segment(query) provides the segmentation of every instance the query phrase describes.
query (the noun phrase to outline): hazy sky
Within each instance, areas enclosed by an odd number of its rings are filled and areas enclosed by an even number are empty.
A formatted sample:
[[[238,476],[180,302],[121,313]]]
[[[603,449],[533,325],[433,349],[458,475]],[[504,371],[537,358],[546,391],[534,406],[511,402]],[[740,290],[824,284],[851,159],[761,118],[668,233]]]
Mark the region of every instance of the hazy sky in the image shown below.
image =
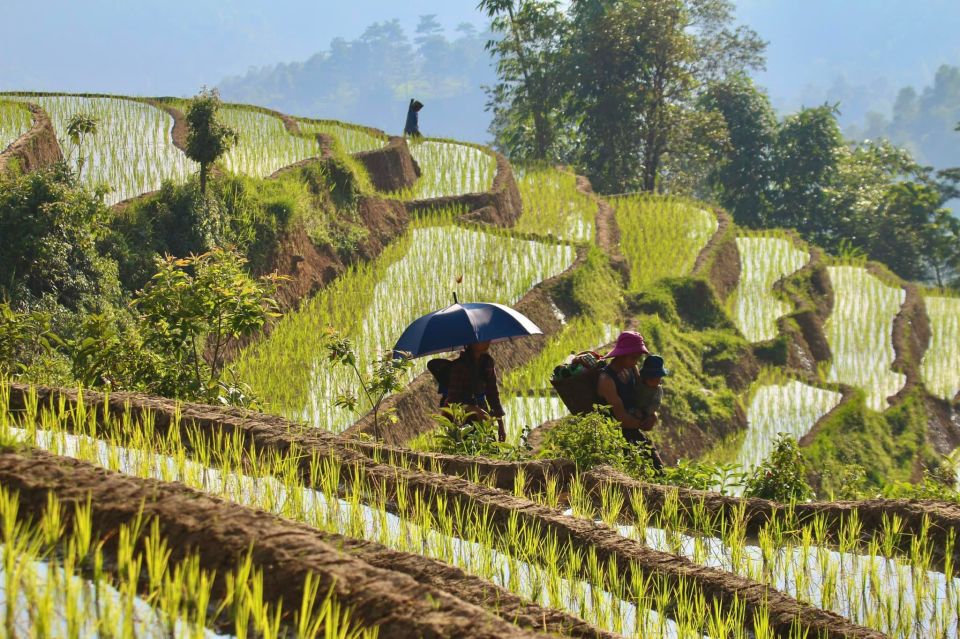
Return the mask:
[[[420,14],[434,13],[450,29],[465,20],[481,26],[485,18],[475,9],[476,0],[311,0],[280,0],[273,2],[241,0],[0,0],[0,90],[23,89],[103,92],[162,95],[191,95],[203,84],[214,85],[228,75],[242,74],[250,67],[301,60],[328,48],[333,37],[355,38],[373,21],[398,18],[410,34]],[[767,72],[759,76],[779,107],[794,108],[824,92],[841,75],[852,85],[876,86],[879,79],[886,78],[891,94],[906,84],[924,85],[941,63],[960,64],[960,0],[738,0],[738,17],[770,41]]]

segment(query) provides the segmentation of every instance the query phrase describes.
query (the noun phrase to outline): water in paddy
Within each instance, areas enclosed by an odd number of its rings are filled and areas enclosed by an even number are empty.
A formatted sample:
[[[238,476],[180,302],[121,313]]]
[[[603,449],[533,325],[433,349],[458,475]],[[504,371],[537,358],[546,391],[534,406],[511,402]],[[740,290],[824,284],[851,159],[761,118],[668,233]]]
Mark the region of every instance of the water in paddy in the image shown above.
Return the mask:
[[[551,392],[544,390],[542,394],[530,395],[513,395],[501,397],[503,407],[506,414],[505,423],[507,442],[517,444],[525,426],[532,430],[545,422],[561,418],[570,413],[560,398]]]
[[[936,296],[925,296],[924,301],[930,324],[931,338],[921,364],[921,371],[925,385],[931,393],[951,402],[960,392],[960,298]]]
[[[473,146],[459,143],[430,140],[409,143],[410,152],[421,168],[421,176],[409,191],[404,194],[404,199],[424,199],[490,191],[496,171],[496,161],[490,153]]]
[[[0,94],[0,152],[3,151],[31,128],[33,121],[32,114],[25,105],[15,102],[4,102],[4,96]]]
[[[806,385],[794,379],[781,384],[765,385],[755,390],[747,411],[748,426],[745,439],[734,461],[748,471],[762,463],[772,453],[778,433],[785,433],[795,439],[799,439],[808,432],[817,421],[839,403],[842,394]]]
[[[737,237],[736,241],[740,257],[741,271],[738,285],[731,297],[732,314],[737,326],[749,342],[757,342],[772,339],[777,336],[776,320],[791,310],[790,305],[774,296],[772,285],[783,277],[802,268],[809,258],[807,253],[796,248],[789,239],[772,237]]]
[[[65,157],[74,164],[78,151],[67,134],[67,124],[71,116],[82,113],[98,118],[97,132],[84,142],[83,151],[86,158],[81,177],[83,184],[91,189],[105,183],[111,190],[104,198],[108,205],[160,188],[163,180],[183,182],[198,166],[188,159],[184,153],[174,146],[172,138],[173,118],[161,109],[136,101],[118,98],[63,96],[38,96],[24,97],[10,96],[9,99],[36,103],[49,114]]]
[[[452,290],[458,290],[460,302],[479,301],[513,304],[536,284],[569,268],[576,256],[572,246],[517,239],[505,235],[451,225],[415,228],[404,241],[391,246],[377,261],[343,275],[297,311],[286,316],[270,337],[243,355],[235,368],[242,380],[250,384],[255,394],[266,402],[269,410],[328,430],[341,431],[355,421],[370,404],[362,402],[358,412],[334,405],[341,392],[359,392],[355,373],[345,366],[332,367],[325,358],[325,342],[330,327],[352,340],[360,369],[366,371],[375,359],[393,346],[405,327],[417,317],[452,304]],[[415,373],[424,371],[425,358],[416,361]]]
[[[863,389],[867,397],[867,406],[880,412],[887,407],[887,398],[901,390],[906,380],[905,375],[893,371],[891,367],[895,358],[892,337],[893,322],[905,298],[905,292],[902,288],[887,286],[863,267],[845,266],[829,266],[828,270],[834,292],[833,310],[825,325],[825,332],[834,358],[827,380],[846,383]]]

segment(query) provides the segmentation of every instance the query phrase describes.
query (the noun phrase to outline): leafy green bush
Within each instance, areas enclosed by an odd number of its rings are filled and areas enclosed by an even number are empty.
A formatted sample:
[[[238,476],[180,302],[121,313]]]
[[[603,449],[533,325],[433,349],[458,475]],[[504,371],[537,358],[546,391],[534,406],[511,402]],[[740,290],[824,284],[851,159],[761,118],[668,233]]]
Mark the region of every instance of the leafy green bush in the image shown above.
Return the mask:
[[[562,419],[546,434],[540,456],[569,459],[575,462],[580,472],[602,465],[609,465],[634,477],[645,478],[653,476],[653,468],[637,447],[627,443],[622,434],[618,421],[610,415],[608,409],[597,407],[599,410],[582,415],[571,415]]]
[[[755,469],[745,484],[745,496],[756,497],[784,502],[808,500],[815,495],[806,480],[807,467],[797,441],[782,432],[778,437],[770,457]]]

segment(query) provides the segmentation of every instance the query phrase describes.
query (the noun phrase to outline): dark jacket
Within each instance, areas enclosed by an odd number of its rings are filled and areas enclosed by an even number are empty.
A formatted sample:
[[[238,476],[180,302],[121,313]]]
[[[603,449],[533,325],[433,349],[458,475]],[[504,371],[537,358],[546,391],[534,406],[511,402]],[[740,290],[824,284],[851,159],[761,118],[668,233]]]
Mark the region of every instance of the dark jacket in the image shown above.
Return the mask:
[[[423,104],[411,98],[408,108],[404,130],[404,134],[408,136],[421,136],[418,120],[418,113]]]
[[[469,351],[464,351],[454,362],[450,370],[446,396],[443,406],[455,403],[462,404],[474,404],[487,411],[492,416],[501,418],[505,414],[501,404],[494,360],[488,353],[483,354],[477,361]]]

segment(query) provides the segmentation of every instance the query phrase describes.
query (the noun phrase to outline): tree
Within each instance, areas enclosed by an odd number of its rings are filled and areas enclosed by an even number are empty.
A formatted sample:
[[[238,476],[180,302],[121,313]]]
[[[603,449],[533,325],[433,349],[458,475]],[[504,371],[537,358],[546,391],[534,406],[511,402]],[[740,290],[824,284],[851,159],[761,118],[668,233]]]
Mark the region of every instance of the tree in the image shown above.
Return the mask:
[[[163,354],[175,365],[192,372],[192,386],[182,391],[208,400],[223,399],[226,391],[222,382],[225,349],[229,343],[259,329],[269,317],[277,317],[276,302],[271,298],[277,278],[275,274],[253,279],[243,270],[244,258],[231,251],[216,249],[203,254],[181,259],[170,257],[160,261],[158,272],[133,302],[145,321],[145,344]]]
[[[555,136],[553,121],[558,104],[556,69],[560,40],[566,22],[556,0],[481,0],[477,7],[492,19],[492,28],[503,35],[500,39],[488,41],[486,48],[497,58],[497,71],[500,82],[487,92],[490,99],[488,109],[493,109],[495,121],[492,129],[497,136],[498,144],[514,156],[537,160],[549,159]],[[532,121],[532,135],[528,127]]]
[[[188,131],[186,153],[189,158],[200,164],[200,188],[202,197],[206,194],[206,184],[210,166],[234,145],[238,139],[238,133],[218,120],[218,112],[222,105],[217,90],[203,88],[199,94],[192,99],[186,113]]]
[[[83,146],[88,136],[92,136],[97,133],[99,121],[96,117],[83,113],[77,113],[69,118],[66,129],[69,138],[77,150],[77,157],[76,161],[77,171],[76,175],[78,181],[81,178],[82,170],[86,160],[83,150]]]
[[[774,175],[773,154],[777,131],[777,120],[768,97],[746,76],[739,75],[711,85],[700,99],[701,108],[719,113],[723,117],[729,137],[730,146],[724,157],[714,165],[708,180],[720,203],[733,214],[737,224],[757,228],[769,225],[774,196]]]

